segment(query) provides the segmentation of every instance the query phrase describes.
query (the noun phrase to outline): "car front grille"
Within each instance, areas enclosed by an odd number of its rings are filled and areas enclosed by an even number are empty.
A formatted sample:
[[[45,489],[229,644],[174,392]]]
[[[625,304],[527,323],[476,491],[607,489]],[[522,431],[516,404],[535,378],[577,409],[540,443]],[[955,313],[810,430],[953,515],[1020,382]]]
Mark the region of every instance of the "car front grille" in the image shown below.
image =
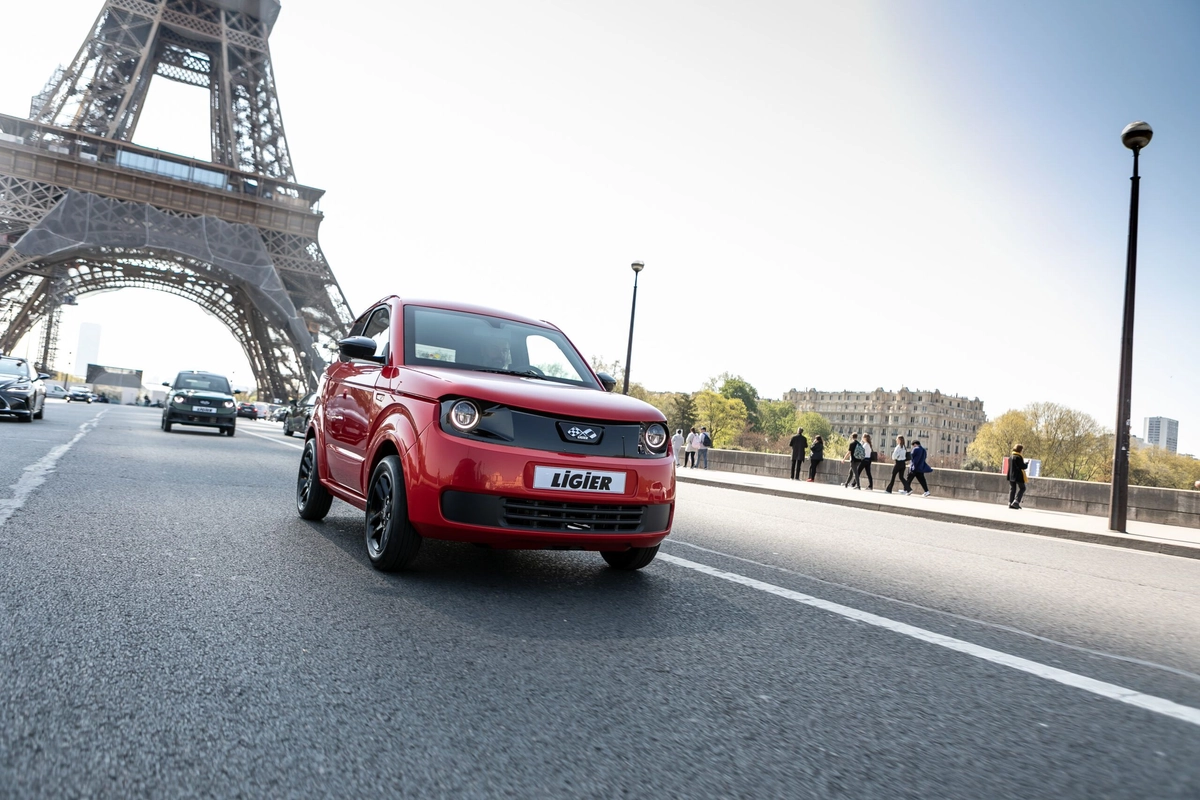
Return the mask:
[[[509,527],[548,531],[621,533],[639,531],[645,506],[621,506],[571,503],[513,498],[504,498],[502,502],[503,524]]]

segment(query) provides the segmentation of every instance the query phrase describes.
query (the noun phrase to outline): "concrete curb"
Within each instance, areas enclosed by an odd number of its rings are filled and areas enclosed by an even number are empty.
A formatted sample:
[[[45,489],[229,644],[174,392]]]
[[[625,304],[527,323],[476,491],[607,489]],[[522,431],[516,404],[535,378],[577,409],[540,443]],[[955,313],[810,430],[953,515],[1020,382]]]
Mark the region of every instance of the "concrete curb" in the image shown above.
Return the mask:
[[[806,494],[764,486],[753,486],[706,479],[700,475],[676,475],[677,482],[696,484],[828,504],[974,526],[1123,548],[1185,558],[1200,559],[1200,547],[1177,544],[1150,539],[1067,530],[1029,524],[980,518],[945,512],[918,506],[902,507],[846,497],[832,497]]]

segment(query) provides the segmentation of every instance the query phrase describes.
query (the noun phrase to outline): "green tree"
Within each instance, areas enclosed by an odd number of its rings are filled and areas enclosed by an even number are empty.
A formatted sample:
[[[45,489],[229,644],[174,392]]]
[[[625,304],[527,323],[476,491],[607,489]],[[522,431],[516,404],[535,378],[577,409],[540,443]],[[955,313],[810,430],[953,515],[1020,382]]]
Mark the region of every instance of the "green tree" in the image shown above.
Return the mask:
[[[1195,482],[1200,479],[1200,461],[1186,455],[1177,454],[1160,447],[1142,447],[1132,449],[1130,453],[1130,483],[1136,485],[1180,489],[1195,489]]]
[[[741,400],[746,410],[748,423],[755,429],[760,429],[759,412],[758,408],[760,399],[757,390],[740,376],[735,376],[725,373],[718,392],[726,398],[737,399]]]
[[[685,437],[697,421],[697,410],[694,395],[687,393],[675,393],[672,402],[672,412],[668,415],[668,419],[671,423],[673,431],[677,429],[683,429]]]
[[[1112,436],[1090,415],[1055,403],[1035,402],[1020,410],[1010,410],[981,427],[974,442],[968,448],[968,460],[982,461],[991,471],[1000,471],[1002,460],[1009,455],[1014,444],[1023,443],[1026,458],[1042,460],[1042,476],[1080,480],[1098,480],[1111,470]]]
[[[740,399],[724,397],[716,392],[705,390],[694,395],[698,421],[701,425],[707,426],[715,447],[726,448],[733,444],[735,438],[745,425],[747,420],[746,407]]]
[[[798,414],[794,406],[790,402],[779,400],[758,400],[758,428],[766,437],[767,441],[773,445],[778,444],[781,440],[786,444],[799,426]]]
[[[1039,452],[1033,426],[1024,412],[1016,410],[1010,410],[981,426],[974,441],[967,447],[968,460],[976,459],[986,465],[987,471],[996,472],[1001,471],[1003,459],[1011,454],[1013,445],[1017,443],[1024,443],[1029,457],[1039,457],[1033,454]]]

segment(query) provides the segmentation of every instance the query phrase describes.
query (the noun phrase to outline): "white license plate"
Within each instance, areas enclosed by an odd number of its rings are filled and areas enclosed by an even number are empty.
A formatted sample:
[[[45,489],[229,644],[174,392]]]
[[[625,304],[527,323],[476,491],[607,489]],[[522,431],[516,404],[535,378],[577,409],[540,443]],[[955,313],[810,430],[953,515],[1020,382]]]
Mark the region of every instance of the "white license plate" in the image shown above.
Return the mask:
[[[597,471],[575,468],[537,466],[534,473],[533,488],[572,491],[619,494],[624,494],[626,473],[618,472]]]
[[[194,412],[211,413],[216,413],[216,409],[209,407],[197,406],[193,406],[192,409]]]

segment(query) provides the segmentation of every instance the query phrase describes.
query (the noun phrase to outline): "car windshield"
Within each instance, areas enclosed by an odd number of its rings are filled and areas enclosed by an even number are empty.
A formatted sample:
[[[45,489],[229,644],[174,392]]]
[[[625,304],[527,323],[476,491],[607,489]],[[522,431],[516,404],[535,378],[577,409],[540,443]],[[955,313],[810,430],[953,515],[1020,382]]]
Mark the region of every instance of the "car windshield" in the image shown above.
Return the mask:
[[[22,360],[7,358],[0,358],[0,375],[29,377],[27,362]]]
[[[177,390],[190,390],[214,392],[224,394],[231,394],[230,386],[226,378],[217,375],[201,374],[182,374],[177,377],[173,388]]]
[[[553,329],[476,313],[454,311],[418,306],[405,306],[405,364],[411,366],[434,366],[465,370],[514,374],[593,388],[600,388],[580,355],[561,333]]]

